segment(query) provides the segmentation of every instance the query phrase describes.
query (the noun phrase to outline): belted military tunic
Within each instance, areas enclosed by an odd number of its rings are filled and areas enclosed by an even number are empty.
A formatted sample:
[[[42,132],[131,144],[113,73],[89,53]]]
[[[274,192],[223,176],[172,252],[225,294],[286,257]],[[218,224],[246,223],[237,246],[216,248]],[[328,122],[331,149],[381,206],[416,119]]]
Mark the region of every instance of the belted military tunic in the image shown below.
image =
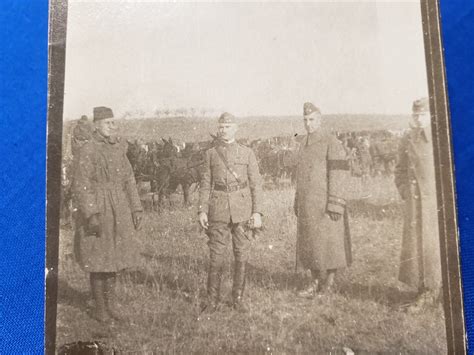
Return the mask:
[[[77,260],[84,270],[90,272],[115,272],[138,265],[139,253],[134,240],[135,232],[132,219],[132,212],[141,211],[142,207],[137,190],[134,176],[126,154],[126,142],[120,142],[113,138],[107,139],[95,132],[91,139],[80,148],[78,159],[74,173],[73,190],[81,217],[82,225],[78,225],[77,228],[83,228],[84,233],[76,233],[75,248],[75,253]],[[99,222],[103,234],[99,237],[87,233],[87,220],[94,214],[100,214]]]
[[[345,186],[349,173],[349,167],[343,145],[335,136],[325,132],[318,131],[305,136],[299,149],[296,177],[295,211],[297,215],[297,242],[296,249],[297,269],[307,269],[323,271],[349,266],[352,260],[349,225],[345,196]],[[341,214],[341,218],[337,221],[332,221],[326,212],[333,212]]]
[[[200,186],[199,203],[199,212],[204,212],[208,214],[209,226],[207,233],[209,237],[209,245],[211,253],[211,262],[221,263],[226,241],[232,237],[235,258],[243,261],[247,260],[250,238],[245,231],[245,224],[255,212],[262,213],[262,205],[261,178],[255,154],[251,149],[236,142],[228,144],[222,143],[206,151],[205,163],[202,172],[202,178]],[[218,151],[222,154],[232,172],[226,166]]]
[[[409,285],[421,289],[425,288],[434,289],[441,287],[441,269],[440,246],[437,211],[437,199],[435,179],[433,147],[431,129],[412,128],[408,134],[404,136],[400,144],[398,163],[395,170],[395,183],[405,204],[405,211],[399,276],[399,280]]]

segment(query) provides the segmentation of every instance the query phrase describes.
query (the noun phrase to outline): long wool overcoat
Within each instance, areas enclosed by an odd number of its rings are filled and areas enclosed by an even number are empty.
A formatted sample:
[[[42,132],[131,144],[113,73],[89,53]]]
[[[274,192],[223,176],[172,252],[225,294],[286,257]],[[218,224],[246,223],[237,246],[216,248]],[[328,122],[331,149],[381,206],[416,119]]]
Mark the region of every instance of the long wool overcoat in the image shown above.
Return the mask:
[[[435,182],[434,161],[431,130],[427,129],[414,128],[402,139],[399,150],[399,160],[395,170],[395,183],[405,203],[405,212],[401,256],[399,274],[399,280],[413,287],[435,289],[441,287],[441,270],[439,234],[437,212],[437,199]]]
[[[115,272],[138,265],[139,257],[139,251],[134,240],[134,229],[132,217],[132,213],[143,209],[138,195],[134,176],[126,154],[126,143],[113,138],[107,139],[94,132],[91,139],[80,148],[77,163],[75,167],[73,183],[73,193],[77,202],[79,215],[77,228],[81,228],[83,233],[75,233],[75,256],[80,265],[88,272]],[[87,233],[87,219],[96,213],[100,214],[100,226],[103,233],[98,237]]]
[[[339,269],[350,265],[352,261],[349,225],[345,197],[345,187],[349,173],[345,150],[342,144],[335,136],[323,131],[318,131],[304,137],[298,155],[295,204],[295,212],[297,216],[297,241],[296,252],[297,268],[325,271],[329,269]],[[343,216],[337,221],[332,221],[326,212],[337,212]]]

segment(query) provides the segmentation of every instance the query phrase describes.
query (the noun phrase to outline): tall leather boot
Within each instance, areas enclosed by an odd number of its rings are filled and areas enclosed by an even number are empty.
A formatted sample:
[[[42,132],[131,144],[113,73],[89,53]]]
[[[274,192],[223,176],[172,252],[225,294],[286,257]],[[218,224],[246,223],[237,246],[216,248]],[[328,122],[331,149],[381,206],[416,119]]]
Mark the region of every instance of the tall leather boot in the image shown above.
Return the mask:
[[[202,312],[211,313],[215,312],[219,303],[220,299],[221,276],[222,276],[220,269],[214,266],[210,266],[208,274],[207,289],[207,299],[206,303],[202,306]]]
[[[116,301],[115,296],[116,273],[108,273],[104,280],[104,296],[106,311],[110,317],[116,321],[124,320],[115,309],[114,305]]]
[[[106,310],[106,307],[104,295],[104,279],[102,273],[90,273],[90,278],[91,290],[92,296],[95,302],[95,311],[93,315],[93,318],[102,323],[106,322],[110,320],[109,316]]]
[[[238,261],[236,260],[234,264],[234,273],[232,294],[233,300],[233,308],[239,312],[243,313],[247,313],[249,311],[243,300],[243,296],[245,287],[246,277],[246,262]]]

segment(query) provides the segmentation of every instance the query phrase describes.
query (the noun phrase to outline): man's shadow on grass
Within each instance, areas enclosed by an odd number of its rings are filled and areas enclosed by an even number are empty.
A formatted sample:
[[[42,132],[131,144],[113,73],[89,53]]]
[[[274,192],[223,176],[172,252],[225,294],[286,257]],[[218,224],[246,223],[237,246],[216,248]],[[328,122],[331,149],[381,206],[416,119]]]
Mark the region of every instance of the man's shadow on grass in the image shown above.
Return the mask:
[[[417,292],[413,291],[404,291],[392,286],[377,284],[370,285],[358,283],[342,283],[338,285],[337,293],[349,298],[365,301],[373,301],[386,306],[397,308],[411,304],[417,298]]]
[[[142,254],[147,260],[155,262],[159,269],[151,273],[144,270],[139,270],[122,273],[121,277],[123,282],[128,282],[152,288],[174,292],[176,296],[183,296],[190,299],[194,296],[204,297],[206,288],[208,260],[204,259],[197,259],[187,255],[179,256]],[[349,298],[375,302],[392,307],[399,307],[411,303],[416,297],[416,292],[403,291],[394,287],[377,284],[369,285],[359,283],[343,282],[348,279],[338,282],[335,293]],[[305,286],[311,280],[305,273],[297,273],[293,270],[285,270],[273,272],[248,264],[247,271],[247,282],[255,287],[269,290],[288,291],[295,292]],[[222,279],[231,281],[233,273],[232,262],[228,261]],[[179,271],[172,271],[178,269]]]
[[[142,270],[128,271],[120,274],[121,282],[130,282],[137,285],[143,285],[147,287],[174,292],[176,296],[182,296],[186,299],[191,299],[195,296],[204,297],[205,295],[208,265],[208,261],[203,259],[195,259],[189,256],[183,256],[175,257],[167,255],[145,255],[146,259],[151,259],[156,262],[160,269],[152,273]],[[398,307],[409,304],[416,298],[417,292],[404,291],[393,287],[382,285],[369,285],[358,283],[346,283],[342,280],[337,284],[336,293],[352,299],[357,299],[365,301],[374,301],[381,304],[393,307]],[[270,272],[265,269],[249,264],[247,268],[247,282],[255,287],[269,290],[290,291],[295,292],[309,282],[309,277],[304,274],[287,271]],[[88,301],[91,297],[89,290],[80,290],[73,288],[64,280],[59,279],[58,284],[58,304],[70,305],[83,311],[89,311]],[[233,270],[229,262],[223,277],[232,279]],[[187,271],[177,273],[169,272],[170,269],[177,267]]]
[[[191,292],[198,282],[206,282],[209,263],[208,259],[197,259],[187,255],[174,257],[169,255],[154,255],[142,253],[146,260],[155,262],[159,269],[151,273],[140,270],[125,273],[123,277],[130,282],[151,287],[165,287],[171,290],[178,291]],[[290,290],[300,287],[306,278],[302,275],[289,271],[270,272],[266,269],[257,267],[249,263],[247,267],[247,282],[259,287],[267,289]],[[229,260],[224,269],[224,278],[232,278],[233,272],[233,260]],[[180,269],[178,273],[170,271],[177,268]],[[201,286],[206,286],[205,283]]]

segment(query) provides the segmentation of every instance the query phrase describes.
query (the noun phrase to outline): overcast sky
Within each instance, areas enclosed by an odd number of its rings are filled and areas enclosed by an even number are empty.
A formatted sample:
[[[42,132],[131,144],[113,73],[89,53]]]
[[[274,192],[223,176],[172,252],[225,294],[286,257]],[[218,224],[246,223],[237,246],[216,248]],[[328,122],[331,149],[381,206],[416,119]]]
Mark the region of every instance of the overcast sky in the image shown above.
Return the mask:
[[[185,3],[97,1],[69,0],[64,117],[74,119],[83,114],[91,115],[93,106],[103,105],[112,107],[118,116],[127,110],[141,109],[150,113],[156,108],[202,107],[226,110],[239,115],[276,115],[301,114],[304,101],[312,101],[325,113],[371,113],[394,114],[410,112],[412,100],[428,95],[419,1],[317,1],[302,3],[242,3]]]

